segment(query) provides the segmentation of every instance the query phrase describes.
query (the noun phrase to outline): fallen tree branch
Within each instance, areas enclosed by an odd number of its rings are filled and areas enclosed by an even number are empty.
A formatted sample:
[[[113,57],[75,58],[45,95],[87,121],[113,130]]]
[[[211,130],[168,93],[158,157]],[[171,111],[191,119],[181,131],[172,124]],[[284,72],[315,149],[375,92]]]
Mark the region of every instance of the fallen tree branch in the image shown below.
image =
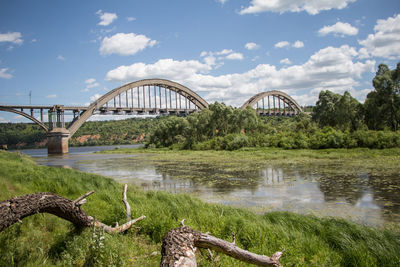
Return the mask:
[[[94,193],[93,189],[92,191],[90,191],[81,196],[72,202],[74,203],[74,204],[79,206],[84,204],[85,202],[86,204],[86,197],[87,197]]]
[[[128,185],[126,183],[124,186],[123,194],[123,198],[122,200],[125,205],[126,211],[127,215],[126,213],[127,220],[131,220],[131,209],[129,204],[127,200],[127,193],[126,195]]]
[[[118,233],[123,232],[130,228],[136,222],[144,219],[145,215],[133,220],[132,220],[120,226],[112,227],[98,221],[95,221],[94,218],[86,214],[80,207],[84,202],[85,198],[94,193],[91,191],[73,201],[52,193],[43,192],[32,194],[24,195],[0,202],[0,232],[15,223],[20,222],[24,218],[39,213],[49,213],[69,221],[78,227],[88,227],[92,225],[96,227],[102,228],[109,233]]]
[[[236,244],[215,237],[208,234],[204,234],[198,231],[192,229],[186,226],[181,226],[181,227],[170,230],[164,238],[162,248],[162,257],[160,266],[197,266],[195,256],[196,248],[212,249],[216,251],[245,262],[261,266],[271,266],[278,267],[282,266],[279,261],[284,252],[277,252],[270,257],[253,253],[242,249],[236,246]]]

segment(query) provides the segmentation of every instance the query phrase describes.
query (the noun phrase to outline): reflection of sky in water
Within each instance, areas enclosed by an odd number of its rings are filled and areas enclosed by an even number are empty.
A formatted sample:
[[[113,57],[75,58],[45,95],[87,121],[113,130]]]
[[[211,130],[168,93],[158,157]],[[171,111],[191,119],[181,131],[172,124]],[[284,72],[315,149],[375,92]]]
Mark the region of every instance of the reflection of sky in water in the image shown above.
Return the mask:
[[[239,175],[229,174],[220,175],[206,167],[202,166],[202,171],[196,173],[196,167],[177,164],[170,166],[160,164],[156,166],[143,155],[118,155],[86,154],[81,152],[60,156],[42,157],[36,158],[39,164],[54,166],[65,166],[110,177],[124,183],[133,183],[147,190],[165,190],[176,193],[191,193],[206,201],[248,208],[260,213],[275,210],[282,210],[326,216],[338,216],[369,224],[382,224],[385,219],[393,220],[392,218],[382,217],[382,202],[377,203],[375,195],[377,191],[373,191],[368,184],[370,178],[368,174],[362,173],[355,177],[340,179],[336,177],[329,177],[318,171],[299,166],[293,167],[267,166],[263,169]],[[187,172],[193,169],[191,180],[180,177],[180,172],[186,177]],[[214,180],[209,178],[214,175]]]

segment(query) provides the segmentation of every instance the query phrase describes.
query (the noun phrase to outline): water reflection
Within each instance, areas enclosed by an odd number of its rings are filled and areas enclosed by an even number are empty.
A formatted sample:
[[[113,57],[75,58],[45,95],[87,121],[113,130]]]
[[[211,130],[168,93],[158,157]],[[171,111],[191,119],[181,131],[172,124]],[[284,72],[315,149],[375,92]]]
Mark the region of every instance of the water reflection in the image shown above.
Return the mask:
[[[41,157],[37,159],[40,164],[54,166],[66,166],[88,172],[95,173],[111,177],[121,182],[133,183],[141,187],[145,190],[163,190],[175,193],[191,193],[207,201],[249,208],[257,212],[264,212],[274,210],[283,210],[327,216],[339,216],[359,222],[376,225],[389,221],[395,221],[400,222],[400,174],[394,174],[386,177],[372,175],[366,170],[359,170],[343,174],[335,171],[336,166],[319,166],[315,164],[304,166],[271,165],[256,169],[239,171],[202,163],[194,163],[187,165],[172,160],[168,161],[153,161],[146,154],[131,155],[71,154],[55,157]]]

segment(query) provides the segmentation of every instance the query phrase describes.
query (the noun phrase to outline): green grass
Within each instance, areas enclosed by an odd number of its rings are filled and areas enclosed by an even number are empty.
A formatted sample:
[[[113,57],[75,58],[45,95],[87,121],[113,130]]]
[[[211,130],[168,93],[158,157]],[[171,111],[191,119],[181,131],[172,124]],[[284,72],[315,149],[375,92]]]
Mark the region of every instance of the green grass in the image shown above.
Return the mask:
[[[81,266],[159,266],[162,237],[167,231],[179,225],[179,221],[185,218],[188,226],[230,241],[232,232],[237,234],[237,244],[243,248],[259,254],[270,255],[279,250],[286,249],[282,262],[285,266],[291,266],[295,261],[297,266],[400,266],[400,231],[398,225],[393,225],[389,228],[373,228],[355,224],[339,219],[299,215],[285,212],[275,212],[259,215],[246,210],[220,205],[208,204],[187,195],[149,191],[145,192],[131,185],[128,189],[128,200],[131,205],[133,218],[144,214],[148,218],[136,224],[138,228],[130,229],[127,233],[114,235],[103,234],[92,229],[77,230],[70,223],[49,214],[39,214],[24,219],[22,224],[16,224],[0,233],[0,266],[76,265]],[[42,191],[49,191],[73,199],[90,190],[95,190],[95,194],[89,197],[83,208],[87,213],[108,224],[123,223],[125,215],[124,205],[121,200],[122,185],[109,178],[68,169],[46,167],[36,165],[30,158],[16,153],[0,152],[0,201],[18,195]],[[244,264],[225,256],[221,256],[220,266],[244,266]],[[199,251],[198,256],[199,266],[210,266],[211,262]],[[389,157],[398,157],[398,151],[389,152]],[[101,234],[106,238],[102,241],[104,247],[98,244]],[[189,153],[182,153],[182,157],[194,156]],[[172,153],[168,151],[161,151],[159,155]],[[245,153],[262,153],[254,150]],[[334,152],[336,158],[342,152]],[[156,250],[158,255],[151,255]],[[233,152],[232,158],[237,158]]]

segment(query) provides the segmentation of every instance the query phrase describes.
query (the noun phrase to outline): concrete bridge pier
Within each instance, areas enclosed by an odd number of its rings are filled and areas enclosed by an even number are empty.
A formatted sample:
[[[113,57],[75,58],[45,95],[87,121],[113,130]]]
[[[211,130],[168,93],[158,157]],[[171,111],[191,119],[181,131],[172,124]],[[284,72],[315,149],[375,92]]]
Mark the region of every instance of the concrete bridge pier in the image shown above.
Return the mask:
[[[48,154],[64,154],[68,153],[68,141],[70,134],[70,133],[67,129],[63,128],[54,128],[49,132],[47,134],[48,143],[47,146],[48,150]]]

